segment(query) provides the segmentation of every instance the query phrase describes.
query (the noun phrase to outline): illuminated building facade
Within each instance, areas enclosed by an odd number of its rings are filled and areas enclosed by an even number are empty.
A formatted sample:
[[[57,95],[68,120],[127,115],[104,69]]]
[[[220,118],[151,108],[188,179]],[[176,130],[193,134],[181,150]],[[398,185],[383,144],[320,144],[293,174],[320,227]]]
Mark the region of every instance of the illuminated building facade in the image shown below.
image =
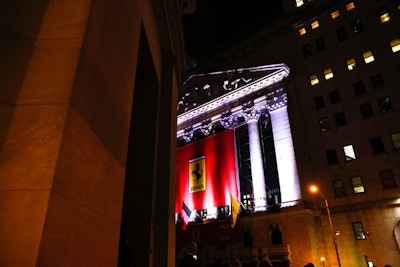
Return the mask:
[[[400,2],[395,0],[381,1],[285,1],[287,16],[271,25],[244,44],[234,47],[215,60],[223,71],[192,75],[185,81],[186,95],[182,95],[178,106],[177,199],[175,210],[178,223],[183,201],[195,212],[191,214],[193,223],[184,233],[189,234],[203,246],[200,255],[205,266],[217,259],[233,267],[239,261],[244,264],[268,264],[268,259],[276,266],[302,267],[310,262],[317,266],[396,266],[400,261],[400,101],[399,63],[400,59]],[[221,140],[232,138],[235,147],[234,156],[227,154],[230,163],[235,156],[236,188],[215,192],[198,204],[186,185],[179,185],[180,181],[190,179],[190,160],[205,159],[205,171],[224,168],[224,158],[222,142],[215,138],[225,136]],[[229,216],[230,200],[228,196],[233,191],[247,212],[240,214],[235,228],[229,233],[218,230],[214,241],[206,237],[202,228],[211,227],[206,222],[224,212]],[[242,243],[245,230],[252,233],[252,245],[248,248]],[[215,143],[209,151],[218,151],[215,161],[207,165],[212,153],[199,148]],[[308,189],[311,184],[318,184],[323,197],[311,194]],[[205,177],[208,187],[208,179],[221,178],[222,171]],[[212,200],[213,195],[223,194],[221,202]],[[332,232],[337,246],[337,255],[332,240]],[[281,236],[281,242],[276,240],[276,233]],[[259,84],[264,78],[272,81]],[[249,92],[258,86],[258,92]],[[333,232],[329,229],[332,218]],[[186,156],[179,156],[183,150]]]
[[[58,1],[2,1],[0,11],[0,229],[0,266],[13,266],[175,266],[174,181],[177,94],[180,87],[184,53],[179,17],[180,13],[178,1],[138,0],[116,1],[101,0],[87,1]]]

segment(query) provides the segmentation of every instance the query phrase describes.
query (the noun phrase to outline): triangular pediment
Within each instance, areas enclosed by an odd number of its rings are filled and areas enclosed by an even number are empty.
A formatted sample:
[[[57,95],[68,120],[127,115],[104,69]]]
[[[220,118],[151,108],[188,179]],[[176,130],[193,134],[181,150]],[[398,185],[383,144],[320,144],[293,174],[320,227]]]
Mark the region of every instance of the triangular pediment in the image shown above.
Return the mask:
[[[207,119],[207,116],[214,116],[216,112],[220,113],[233,108],[252,96],[256,97],[267,88],[279,83],[289,75],[289,68],[284,64],[274,64],[255,67],[192,75],[183,83],[183,91],[185,94],[180,97],[178,104],[178,117],[177,122],[178,126],[178,130],[191,124]]]

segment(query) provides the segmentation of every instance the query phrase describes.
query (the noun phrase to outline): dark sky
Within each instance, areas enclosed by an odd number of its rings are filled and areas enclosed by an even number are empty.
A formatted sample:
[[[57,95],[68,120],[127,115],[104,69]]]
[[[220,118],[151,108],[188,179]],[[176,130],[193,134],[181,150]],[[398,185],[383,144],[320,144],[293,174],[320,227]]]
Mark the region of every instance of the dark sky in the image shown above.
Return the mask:
[[[269,21],[282,15],[283,11],[281,0],[197,0],[197,9],[193,14],[183,15],[183,24],[185,43],[188,57],[200,64],[210,58],[227,48],[238,42],[244,41],[250,35],[261,29]]]

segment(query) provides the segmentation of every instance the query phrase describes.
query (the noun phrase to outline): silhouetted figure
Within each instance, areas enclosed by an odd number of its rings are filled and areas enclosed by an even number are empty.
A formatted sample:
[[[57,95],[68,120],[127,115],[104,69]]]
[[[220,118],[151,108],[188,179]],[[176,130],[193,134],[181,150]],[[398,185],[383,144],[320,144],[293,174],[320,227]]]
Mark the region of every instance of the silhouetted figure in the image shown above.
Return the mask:
[[[314,264],[312,263],[308,263],[303,267],[314,267]]]
[[[185,249],[185,253],[178,266],[179,267],[200,267],[200,265],[196,257],[197,250],[197,246],[196,242],[190,241],[187,245]]]

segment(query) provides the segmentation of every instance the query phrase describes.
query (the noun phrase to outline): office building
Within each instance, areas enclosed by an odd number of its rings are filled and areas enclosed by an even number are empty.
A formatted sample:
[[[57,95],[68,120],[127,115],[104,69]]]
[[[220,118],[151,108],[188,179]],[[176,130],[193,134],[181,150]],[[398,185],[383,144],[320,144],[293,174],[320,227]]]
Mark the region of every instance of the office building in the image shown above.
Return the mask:
[[[180,96],[178,109],[177,198],[175,210],[178,225],[177,245],[181,240],[194,239],[200,244],[200,259],[205,267],[219,261],[230,266],[266,264],[301,267],[310,262],[317,266],[396,266],[400,261],[400,112],[400,28],[400,2],[395,0],[377,1],[295,1],[283,1],[287,14],[247,40],[222,53],[213,62],[215,70],[202,72],[200,68],[183,82],[185,93]],[[241,210],[233,229],[230,225],[232,196],[241,202]],[[251,246],[243,240],[249,231],[252,237]],[[314,194],[309,190],[312,185],[317,185],[320,191]],[[190,215],[185,231],[179,229],[186,221],[185,215]],[[199,174],[197,181],[192,174]]]

